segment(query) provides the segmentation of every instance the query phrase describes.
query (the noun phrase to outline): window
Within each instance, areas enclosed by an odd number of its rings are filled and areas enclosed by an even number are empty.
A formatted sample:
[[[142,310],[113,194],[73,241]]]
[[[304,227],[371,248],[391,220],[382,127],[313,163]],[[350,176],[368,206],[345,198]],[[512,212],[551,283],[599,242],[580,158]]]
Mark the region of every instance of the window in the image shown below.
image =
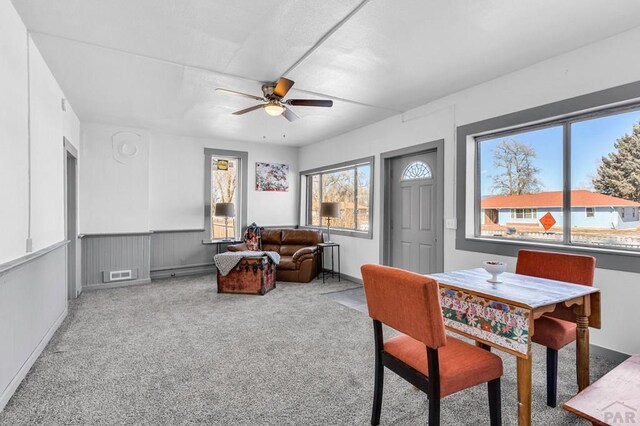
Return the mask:
[[[476,138],[479,169],[477,175],[479,186],[480,221],[476,235],[483,237],[552,242],[577,245],[640,250],[640,224],[628,210],[640,204],[640,190],[629,176],[640,173],[640,108],[606,111],[521,130],[513,130],[503,134],[492,134]],[[509,223],[499,211],[514,204],[523,208],[510,208]],[[489,209],[499,210],[493,221],[485,219]],[[541,210],[541,218],[537,220],[534,210]],[[570,167],[570,176],[566,176],[566,167]],[[570,191],[564,191],[565,184],[570,187]],[[596,209],[602,212],[596,218]]]
[[[206,172],[205,195],[206,204],[205,213],[205,225],[207,232],[211,239],[221,239],[225,238],[236,239],[241,236],[242,229],[246,224],[246,207],[245,203],[247,191],[246,187],[247,177],[247,153],[223,150],[205,149],[205,168]],[[216,215],[216,206],[220,203],[233,203],[233,210],[229,216]]]
[[[482,220],[479,225],[478,236],[496,237],[520,240],[562,241],[563,233],[561,211],[562,211],[563,167],[562,155],[563,135],[561,126],[551,126],[531,130],[511,132],[503,134],[491,135],[477,139],[477,151],[479,159],[478,181],[480,190],[479,201],[482,216],[487,217],[487,212],[493,210],[492,220]],[[538,209],[544,215],[550,215],[553,219],[554,225],[546,228],[541,225],[538,219]]]
[[[348,235],[371,237],[372,203],[372,180],[373,158],[368,158],[310,171],[302,172],[301,175],[306,183],[307,192],[306,213],[306,225],[315,227],[326,226],[326,219],[320,216],[320,205],[324,202],[338,202],[340,206],[340,217],[331,220],[331,228],[337,230],[337,234],[344,233]]]
[[[537,209],[511,209],[511,219],[533,219],[537,218]]]
[[[235,208],[238,204],[238,189],[237,185],[239,181],[238,174],[238,166],[239,160],[235,158],[216,156],[211,156],[211,239],[227,238],[236,238],[239,233],[237,226],[237,211]],[[234,215],[229,217],[223,217],[216,214],[216,206],[220,203],[230,203],[234,205]]]
[[[402,180],[410,180],[419,179],[432,178],[432,174],[431,169],[427,164],[421,161],[417,161],[411,163],[407,165],[402,174]]]
[[[520,249],[550,249],[562,252],[587,253],[595,257],[599,268],[636,272],[640,272],[640,233],[637,210],[640,206],[638,184],[634,179],[640,166],[640,103],[640,81],[556,102],[457,127],[456,135],[456,212],[462,224],[456,231],[456,249],[516,257]],[[509,229],[516,237],[504,232],[499,224],[505,215],[511,217],[507,210],[486,206],[481,174],[485,168],[481,166],[483,141],[497,138],[512,134],[554,127],[561,127],[563,140],[561,153],[562,175],[562,187],[557,192],[561,198],[561,207],[557,216],[546,207],[538,206],[538,224],[544,219],[550,230],[549,241],[519,235],[515,227]],[[594,208],[594,218],[586,218],[585,207]],[[563,235],[552,234],[561,228]],[[558,223],[551,223],[547,213]],[[489,232],[492,227],[496,229],[495,234]],[[548,181],[549,176],[538,176]],[[510,206],[517,209],[524,205]],[[625,218],[621,213],[625,208]]]

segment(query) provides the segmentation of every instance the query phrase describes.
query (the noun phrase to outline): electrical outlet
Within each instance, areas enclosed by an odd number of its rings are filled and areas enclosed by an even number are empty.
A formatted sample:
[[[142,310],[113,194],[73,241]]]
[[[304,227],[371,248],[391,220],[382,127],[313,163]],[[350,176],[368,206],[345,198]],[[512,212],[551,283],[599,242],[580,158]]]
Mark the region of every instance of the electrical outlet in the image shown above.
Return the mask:
[[[446,219],[445,224],[446,228],[449,229],[456,230],[457,228],[457,219],[455,218],[451,218],[453,219]]]

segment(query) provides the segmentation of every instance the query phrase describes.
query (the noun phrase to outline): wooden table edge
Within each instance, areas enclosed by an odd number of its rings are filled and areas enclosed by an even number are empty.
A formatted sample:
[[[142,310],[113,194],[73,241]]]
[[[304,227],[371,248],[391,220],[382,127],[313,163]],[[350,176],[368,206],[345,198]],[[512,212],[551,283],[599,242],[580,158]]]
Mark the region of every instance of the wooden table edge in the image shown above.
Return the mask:
[[[588,414],[578,410],[568,405],[572,400],[583,392],[579,392],[579,393],[564,403],[562,404],[562,408],[566,411],[571,413],[581,418],[591,422],[598,425],[608,425],[602,421],[604,420],[597,419]]]

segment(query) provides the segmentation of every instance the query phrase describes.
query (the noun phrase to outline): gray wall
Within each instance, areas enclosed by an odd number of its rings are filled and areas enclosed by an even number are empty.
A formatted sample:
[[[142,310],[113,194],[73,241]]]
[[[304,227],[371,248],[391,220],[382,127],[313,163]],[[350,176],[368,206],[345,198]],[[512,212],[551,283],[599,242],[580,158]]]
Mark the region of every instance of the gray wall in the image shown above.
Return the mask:
[[[208,232],[201,229],[195,230],[171,230],[137,234],[95,234],[82,236],[82,282],[83,290],[117,287],[148,283],[153,278],[161,278],[202,273],[215,273],[213,258],[217,251],[216,245],[205,245],[201,242],[208,239]],[[137,269],[137,278],[133,280],[107,283],[103,282],[103,271]],[[266,226],[266,228],[296,228],[296,225],[274,227]],[[221,245],[220,252],[225,251],[225,246]]]
[[[213,257],[215,253],[215,246],[201,244],[206,234],[204,230],[186,230],[182,231],[156,231],[152,233],[136,234],[123,234],[83,235],[82,240],[82,280],[83,290],[116,287],[149,283],[150,279],[199,273],[214,272]],[[138,271],[134,280],[104,283],[103,275],[104,271],[125,270]]]
[[[0,265],[0,411],[1,411],[67,314],[66,255],[65,242],[61,242],[49,247],[6,264]]]
[[[183,231],[155,231],[151,235],[150,243],[151,261],[151,278],[157,278],[184,275],[196,273],[214,272],[213,257],[216,252],[216,247],[212,245],[203,245],[202,241],[207,239],[207,232],[203,230],[187,230]]]
[[[83,291],[101,288],[108,288],[136,284],[142,284],[150,282],[150,233],[142,233],[144,234],[82,235],[82,285]],[[137,275],[136,280],[105,283],[103,277],[103,271],[130,270]]]

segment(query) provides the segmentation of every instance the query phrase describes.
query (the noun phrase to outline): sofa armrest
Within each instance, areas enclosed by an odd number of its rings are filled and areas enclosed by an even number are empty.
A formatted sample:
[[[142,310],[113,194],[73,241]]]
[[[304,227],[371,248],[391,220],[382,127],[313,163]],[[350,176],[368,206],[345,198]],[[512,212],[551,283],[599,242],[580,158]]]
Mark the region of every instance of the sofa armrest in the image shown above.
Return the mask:
[[[244,251],[248,251],[248,249],[245,243],[241,243],[241,244],[228,245],[227,248],[227,250],[233,252]]]
[[[307,246],[309,247],[304,247],[300,249],[299,249],[293,254],[292,259],[293,262],[296,263],[304,256],[305,258],[311,257],[315,255],[317,248],[316,246]],[[306,255],[312,255],[310,256],[305,256]]]

